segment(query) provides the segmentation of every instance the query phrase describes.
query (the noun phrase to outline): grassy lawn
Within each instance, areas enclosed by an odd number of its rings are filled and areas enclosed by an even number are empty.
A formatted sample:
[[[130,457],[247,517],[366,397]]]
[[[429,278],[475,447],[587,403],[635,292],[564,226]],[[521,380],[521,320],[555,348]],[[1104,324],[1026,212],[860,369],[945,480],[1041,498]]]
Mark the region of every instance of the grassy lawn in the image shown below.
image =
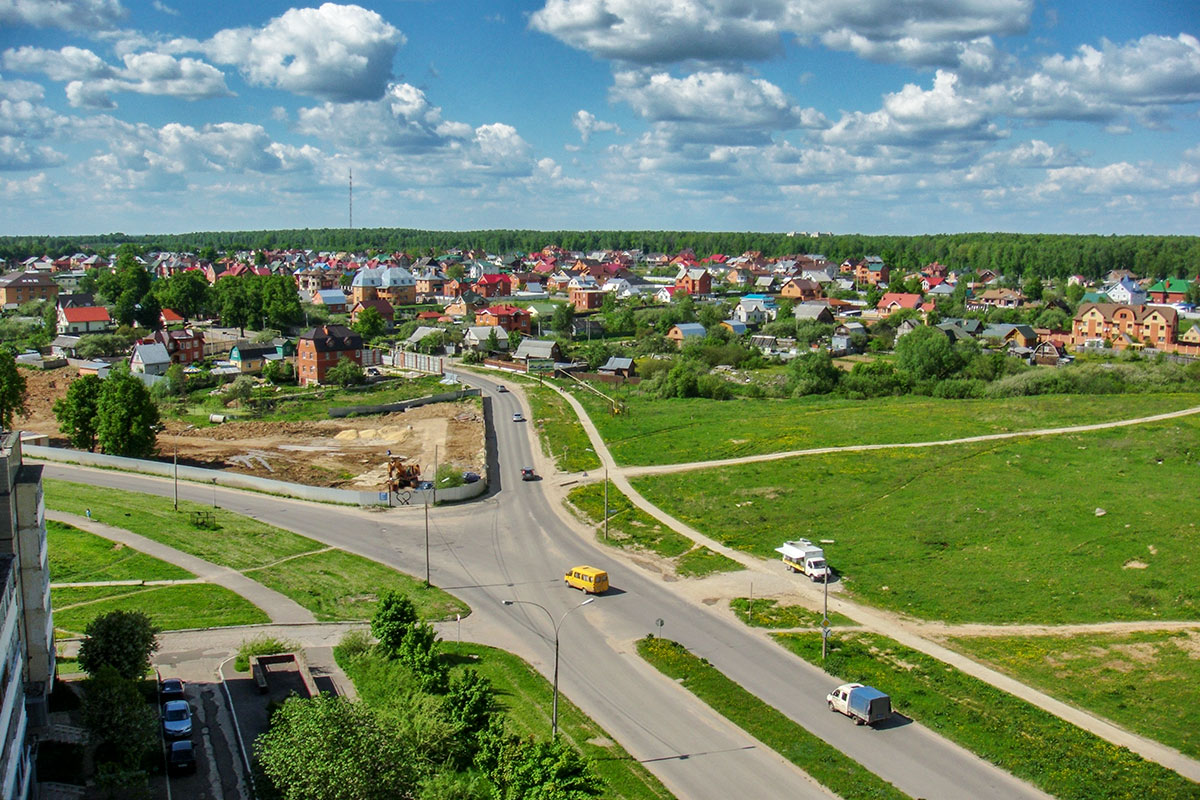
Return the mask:
[[[240,570],[263,565],[291,556],[318,549],[322,546],[307,538],[226,510],[181,500],[178,513],[173,510],[171,499],[144,494],[120,492],[105,488],[48,479],[43,482],[47,508],[78,514],[90,508],[93,520],[128,530],[211,562]],[[213,530],[192,525],[191,511],[202,511],[212,514],[217,527]]]
[[[193,578],[192,574],[181,568],[66,524],[48,520],[46,524],[48,550],[50,554],[51,582],[58,583],[127,580],[172,580]]]
[[[731,680],[704,660],[697,657],[676,642],[648,637],[637,641],[638,653],[663,673],[676,680],[719,713],[810,775],[833,792],[846,800],[900,800],[908,796]]]
[[[873,685],[891,696],[894,708],[974,753],[1062,800],[1099,800],[1105,798],[1194,798],[1200,795],[1200,786],[1123,748],[1119,748],[1028,703],[883,636],[863,633],[844,633],[830,639],[833,649],[828,660],[822,664],[820,634],[777,634],[779,641],[793,652],[841,679]]]
[[[1052,395],[1005,399],[951,400],[922,397],[905,397],[863,401],[814,397],[790,400],[737,399],[721,402],[702,399],[653,399],[627,392],[616,395],[626,401],[628,413],[613,417],[604,401],[586,391],[574,390],[573,395],[583,404],[619,464],[636,465],[680,463],[831,446],[936,440],[994,433],[1083,424],[1150,415],[1195,406],[1200,399],[1195,393],[1079,396]]]
[[[340,550],[329,550],[287,560],[277,565],[244,571],[248,577],[288,596],[312,611],[319,621],[368,620],[374,614],[381,590],[392,589],[404,592],[413,603],[421,618],[432,621],[453,618],[456,613],[468,614],[469,606],[435,587],[426,588],[423,582],[386,566]]]
[[[822,614],[820,610],[814,610],[798,605],[779,605],[776,599],[754,598],[752,607],[753,619],[749,615],[751,610],[750,597],[732,598],[730,605],[735,614],[741,621],[754,627],[777,629],[796,628],[812,628],[817,629],[821,628]],[[829,618],[832,628],[858,625],[854,620],[836,612],[830,612]]]
[[[531,406],[532,422],[538,432],[543,451],[553,459],[558,469],[570,472],[599,469],[601,464],[597,456],[589,450],[591,443],[574,410],[562,396],[532,380],[522,380],[523,388]]]
[[[652,552],[670,561],[679,575],[687,577],[699,577],[716,572],[741,570],[742,565],[705,547],[697,546],[687,537],[674,531],[634,505],[620,490],[610,484],[608,490],[609,531],[607,542],[603,535],[604,503],[604,483],[593,483],[571,489],[567,500],[581,518],[589,524],[597,526],[597,540],[616,547]]]
[[[856,599],[921,618],[998,623],[1062,623],[1159,618],[1195,619],[1200,613],[1199,495],[1186,489],[1200,470],[1200,417],[1188,417],[1154,424],[1084,433],[920,449],[822,455],[635,480],[636,488],[659,507],[730,547],[774,559],[773,549],[785,538],[829,539],[825,554]]]
[[[1200,684],[1197,680],[1200,651],[1200,631],[1150,631],[1124,634],[1094,634],[1069,636],[967,637],[953,639],[950,645],[1058,698],[1113,721],[1133,731],[1177,749],[1193,758],[1200,758]]]
[[[325,548],[319,542],[222,509],[181,501],[179,513],[172,511],[172,500],[142,493],[119,492],[48,479],[44,483],[47,507],[77,513],[89,507],[95,520],[126,529],[211,562],[249,573],[249,577],[290,597],[322,619],[360,619],[370,616],[380,588],[416,587],[420,582],[405,574],[362,557],[338,550],[314,553]],[[437,588],[422,588],[411,593],[418,612],[431,614],[432,620],[470,612],[465,604]],[[193,509],[214,513],[217,530],[200,529],[190,522]],[[302,558],[288,557],[310,553]]]
[[[513,729],[520,734],[542,739],[549,739],[552,690],[550,683],[519,657],[499,649],[471,643],[442,642],[443,653],[455,665],[452,671],[470,667],[491,681],[501,707]],[[605,784],[600,797],[630,800],[666,800],[673,797],[656,778],[566,698],[559,695],[559,733],[593,763],[594,768]],[[380,708],[394,705],[399,692],[411,680],[402,666],[373,655],[346,660],[339,657],[339,662],[353,681],[363,701]]]
[[[63,588],[52,590],[55,629],[80,635],[93,617],[115,610],[141,610],[148,614],[157,626],[163,630],[266,623],[270,621],[266,613],[230,590],[212,584],[187,584],[181,585],[150,587],[91,587],[83,589]],[[69,608],[73,603],[88,603]]]

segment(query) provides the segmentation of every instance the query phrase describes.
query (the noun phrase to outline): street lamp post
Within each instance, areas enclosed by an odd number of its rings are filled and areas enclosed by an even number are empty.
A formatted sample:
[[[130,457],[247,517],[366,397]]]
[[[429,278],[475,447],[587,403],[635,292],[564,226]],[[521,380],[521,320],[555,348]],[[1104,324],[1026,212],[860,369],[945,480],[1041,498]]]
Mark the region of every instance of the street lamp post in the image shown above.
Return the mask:
[[[539,608],[546,613],[553,626],[554,632],[553,700],[552,707],[552,739],[557,738],[558,696],[559,645],[559,631],[562,623],[571,612],[594,602],[596,598],[591,597],[570,608],[555,622],[554,618],[550,611],[540,604],[532,601],[514,600],[501,600],[502,604],[506,606],[517,604],[531,605]]]

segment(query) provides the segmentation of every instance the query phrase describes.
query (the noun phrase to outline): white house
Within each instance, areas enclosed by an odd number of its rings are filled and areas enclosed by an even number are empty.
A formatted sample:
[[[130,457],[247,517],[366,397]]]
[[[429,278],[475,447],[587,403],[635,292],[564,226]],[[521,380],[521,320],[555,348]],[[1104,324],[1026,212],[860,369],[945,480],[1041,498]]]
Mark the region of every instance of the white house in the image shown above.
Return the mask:
[[[151,344],[139,344],[135,346],[130,362],[130,371],[134,373],[144,373],[150,375],[163,375],[171,365],[171,360],[166,348],[163,344],[156,342]]]
[[[1121,279],[1105,288],[1104,292],[1108,295],[1112,302],[1125,305],[1145,305],[1147,293],[1133,281],[1127,277],[1122,277]]]

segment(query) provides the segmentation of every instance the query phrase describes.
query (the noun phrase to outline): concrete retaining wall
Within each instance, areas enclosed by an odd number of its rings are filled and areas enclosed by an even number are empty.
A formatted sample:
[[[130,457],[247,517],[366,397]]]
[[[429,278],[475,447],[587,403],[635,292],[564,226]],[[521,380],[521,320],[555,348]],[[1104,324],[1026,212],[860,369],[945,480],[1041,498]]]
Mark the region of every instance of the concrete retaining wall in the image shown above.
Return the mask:
[[[385,506],[424,505],[427,494],[431,502],[434,492],[413,490],[399,493],[390,497],[386,491],[359,491],[309,486],[219,470],[213,470],[188,466],[178,466],[178,476],[181,480],[251,490],[312,501],[361,506]],[[23,445],[23,452],[31,458],[89,466],[109,468],[170,478],[175,475],[175,468],[171,463],[114,456],[62,448]],[[436,491],[437,502],[458,502],[482,495],[486,489],[486,480]]]

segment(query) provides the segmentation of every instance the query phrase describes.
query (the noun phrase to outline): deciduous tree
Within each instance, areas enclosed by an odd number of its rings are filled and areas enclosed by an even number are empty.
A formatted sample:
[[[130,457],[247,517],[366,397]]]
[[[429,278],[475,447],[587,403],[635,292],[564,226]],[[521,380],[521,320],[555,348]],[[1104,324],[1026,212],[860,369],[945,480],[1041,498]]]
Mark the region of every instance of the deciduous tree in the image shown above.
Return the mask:
[[[72,447],[94,451],[96,445],[98,421],[98,407],[102,386],[100,379],[94,375],[85,375],[72,382],[65,395],[54,403],[53,411],[59,423],[59,429],[66,437]]]
[[[377,309],[373,307],[368,307],[358,314],[357,319],[352,326],[353,330],[360,334],[364,341],[369,341],[381,335],[387,329],[387,322]]]
[[[327,371],[326,376],[330,382],[343,387],[360,384],[365,381],[365,373],[362,367],[347,357],[343,356],[339,359],[338,363]]]
[[[80,667],[90,675],[96,676],[104,666],[112,667],[122,677],[130,680],[141,679],[149,669],[151,655],[158,650],[157,636],[158,630],[147,614],[141,611],[115,610],[96,616],[84,629],[85,639],[80,646],[78,657]]]
[[[395,657],[404,638],[418,618],[411,600],[404,593],[394,590],[389,590],[381,598],[377,609],[371,621],[371,633],[379,642],[380,648],[390,657]]]
[[[256,739],[254,749],[258,762],[284,800],[308,800],[313,797],[328,800],[388,800],[411,796],[417,784],[412,755],[392,728],[367,706],[339,697],[320,695],[312,699],[290,698],[272,716],[270,729]]]
[[[101,746],[113,762],[127,769],[137,768],[145,754],[157,743],[157,716],[153,708],[146,703],[135,681],[123,676],[112,665],[104,665],[87,680],[81,710],[82,719],[92,744]]]
[[[117,365],[112,368],[107,379],[103,381],[97,405],[97,442],[104,453],[142,459],[154,453],[156,442],[156,427],[159,421],[158,409],[145,385],[130,373],[124,365]]]
[[[25,400],[26,392],[26,380],[16,365],[15,358],[12,352],[6,347],[0,347],[0,428],[11,429],[14,418],[19,414],[27,413]]]

